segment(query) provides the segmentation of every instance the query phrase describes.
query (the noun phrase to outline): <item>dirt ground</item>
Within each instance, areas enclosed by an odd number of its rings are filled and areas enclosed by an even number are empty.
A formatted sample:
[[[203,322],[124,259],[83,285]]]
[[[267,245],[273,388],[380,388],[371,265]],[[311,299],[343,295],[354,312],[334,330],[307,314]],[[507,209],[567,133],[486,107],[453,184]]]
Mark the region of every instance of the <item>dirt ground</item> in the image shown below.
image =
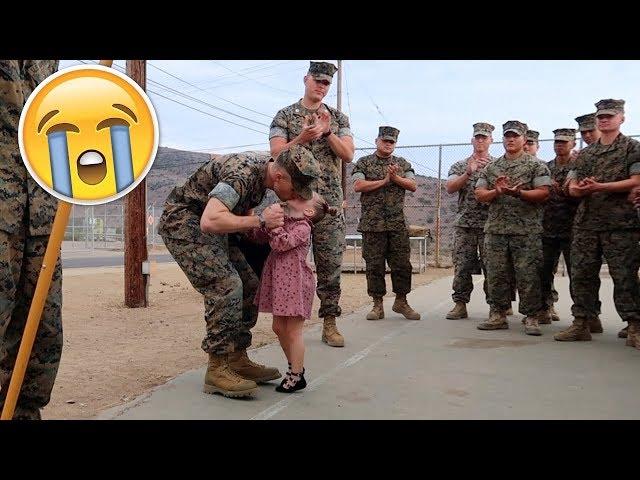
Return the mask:
[[[50,404],[43,410],[43,419],[69,419],[88,418],[107,408],[124,403],[183,372],[206,365],[206,356],[200,347],[204,331],[202,297],[191,286],[176,264],[153,264],[149,296],[151,305],[145,309],[128,309],[123,306],[123,267],[65,269],[63,279],[63,303],[64,347],[61,365]],[[344,273],[342,279],[342,295],[341,304],[344,316],[369,303],[365,275]],[[271,329],[271,317],[261,314],[253,333],[253,348],[275,341],[275,335]],[[427,272],[413,275],[415,287],[453,273],[451,269],[428,268]],[[316,313],[309,325],[319,322]]]

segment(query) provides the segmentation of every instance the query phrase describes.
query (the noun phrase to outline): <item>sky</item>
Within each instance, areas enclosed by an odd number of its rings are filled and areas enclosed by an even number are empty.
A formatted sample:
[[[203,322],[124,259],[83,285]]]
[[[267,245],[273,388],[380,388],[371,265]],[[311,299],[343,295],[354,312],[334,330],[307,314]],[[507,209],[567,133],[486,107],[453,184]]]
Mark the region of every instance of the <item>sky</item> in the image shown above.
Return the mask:
[[[521,120],[540,132],[540,139],[552,138],[554,128],[576,128],[574,117],[595,111],[594,103],[603,98],[625,99],[627,115],[621,131],[626,134],[640,134],[640,117],[632,114],[640,109],[640,61],[496,60],[417,60],[403,61],[343,60],[343,90],[342,109],[349,117],[356,147],[371,148],[380,125],[392,125],[400,130],[397,153],[404,146],[470,142],[473,123],[483,121],[495,125],[494,144],[501,141],[501,125],[508,120]],[[147,60],[147,92],[158,114],[161,146],[198,151],[221,153],[249,150],[268,150],[268,127],[277,110],[298,101],[304,92],[303,80],[310,60],[223,60]],[[324,102],[335,107],[337,99],[337,74]],[[62,60],[59,68],[95,62],[98,60]],[[551,143],[542,145],[540,157],[551,160],[553,153]],[[458,147],[453,155],[464,156],[466,147]],[[125,60],[115,60],[116,68],[125,66]],[[337,64],[337,60],[311,59],[315,61],[330,61]],[[498,144],[491,152],[501,152]],[[445,170],[453,160],[445,161]]]

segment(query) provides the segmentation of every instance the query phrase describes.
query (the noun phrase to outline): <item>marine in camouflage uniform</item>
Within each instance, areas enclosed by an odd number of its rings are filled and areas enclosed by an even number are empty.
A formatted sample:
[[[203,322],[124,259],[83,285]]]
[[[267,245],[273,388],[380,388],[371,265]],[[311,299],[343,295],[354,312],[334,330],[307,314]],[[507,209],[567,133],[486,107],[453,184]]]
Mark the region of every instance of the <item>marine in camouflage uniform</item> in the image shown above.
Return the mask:
[[[354,147],[348,116],[323,103],[322,100],[327,93],[334,74],[337,70],[335,66],[326,62],[311,62],[308,73],[305,77],[305,95],[303,99],[278,111],[271,124],[269,136],[272,155],[276,155],[285,145],[301,143],[309,147],[318,163],[321,173],[314,185],[314,189],[325,198],[329,205],[338,209],[338,215],[334,216],[327,215],[323,220],[313,226],[312,237],[313,254],[317,277],[317,294],[320,300],[319,317],[324,318],[322,340],[331,346],[340,347],[344,346],[344,339],[337,329],[335,318],[341,315],[339,301],[341,292],[340,285],[343,252],[345,247],[345,220],[342,208],[343,201],[342,180],[342,162],[349,162],[353,159]],[[310,128],[319,135],[314,138],[307,132]]]
[[[57,208],[57,200],[45,191],[32,179],[21,158],[18,142],[18,128],[20,115],[27,99],[35,87],[58,69],[58,60],[0,60],[0,411],[3,406],[17,354]],[[62,296],[61,285],[62,277],[60,260],[58,258],[14,415],[13,419],[40,419],[40,409],[49,403],[60,361],[63,343],[61,313]]]
[[[257,321],[258,311],[253,302],[259,282],[259,272],[269,252],[258,250],[239,233],[222,234],[205,232],[201,226],[201,219],[211,199],[217,200],[234,216],[245,216],[262,201],[267,188],[278,190],[269,179],[274,166],[268,153],[244,152],[217,157],[198,168],[183,184],[175,187],[167,198],[159,224],[158,231],[168,249],[195,289],[204,296],[206,335],[202,342],[202,349],[210,355],[208,374],[205,378],[205,393],[217,392],[227,396],[245,396],[256,391],[256,383],[281,377],[278,370],[252,363],[246,355],[246,350],[251,344],[251,329]],[[318,173],[313,156],[305,147],[295,146],[282,152],[276,161],[290,175],[292,186],[296,193],[307,198],[311,197],[310,183]],[[257,258],[256,251],[262,252],[262,258]]]
[[[403,314],[407,319],[420,320],[420,315],[409,306],[405,296],[411,291],[412,266],[410,260],[409,236],[404,213],[405,190],[416,191],[415,173],[410,163],[403,158],[393,155],[399,132],[395,127],[381,125],[376,142],[377,149],[375,153],[359,158],[353,170],[354,190],[361,193],[361,216],[358,229],[363,235],[363,257],[366,263],[368,294],[373,298],[374,304],[372,311],[367,316],[367,320],[376,320],[384,318],[383,297],[386,293],[385,274],[386,269],[385,262],[388,262],[391,272],[392,288],[396,296],[392,311]]]
[[[489,320],[479,325],[479,329],[488,330],[508,328],[505,312],[511,301],[509,262],[513,264],[520,302],[518,311],[525,315],[525,334],[540,335],[538,320],[543,311],[540,283],[542,260],[542,250],[540,213],[541,203],[548,197],[548,187],[551,183],[547,167],[522,150],[527,128],[522,122],[512,120],[503,124],[505,154],[484,168],[476,184],[476,195],[479,201],[490,202],[488,216],[485,226],[485,258],[491,311]]]
[[[602,133],[602,138],[581,151],[576,162],[576,169],[570,172],[569,194],[582,200],[576,212],[571,249],[571,259],[573,299],[572,313],[574,317],[573,325],[565,331],[557,334],[554,339],[564,341],[591,340],[588,320],[597,314],[597,282],[604,255],[614,286],[614,301],[616,309],[622,320],[629,323],[627,345],[640,349],[640,282],[637,275],[640,264],[640,222],[632,204],[626,200],[630,190],[640,184],[640,142],[620,134],[620,126],[624,120],[624,100],[606,99],[596,103],[597,126]]]
[[[579,200],[569,196],[565,188],[568,173],[576,167],[571,158],[571,151],[575,145],[575,129],[565,128],[554,130],[554,146],[557,156],[546,164],[550,171],[553,184],[551,189],[549,198],[543,208],[543,262],[542,283],[543,301],[548,314],[541,323],[551,323],[554,311],[552,306],[558,299],[557,293],[553,287],[554,277],[561,253],[563,254],[568,270],[571,290],[570,249],[573,219],[578,206]]]
[[[446,314],[446,319],[459,319],[468,317],[466,306],[469,302],[473,286],[472,274],[482,273],[485,277],[483,286],[487,303],[489,304],[486,271],[483,261],[484,251],[484,227],[488,212],[488,205],[479,202],[475,197],[475,185],[479,177],[480,171],[489,162],[496,159],[487,152],[492,142],[492,133],[496,127],[488,123],[480,122],[473,125],[473,137],[472,141],[474,152],[471,156],[452,165],[448,173],[448,178],[446,187],[448,193],[458,192],[458,210],[454,224],[455,228],[453,259],[454,268],[453,291],[452,298],[455,304],[454,308]],[[459,189],[455,188],[461,180],[465,182]]]
[[[595,142],[600,138],[601,134],[596,127],[596,122],[595,113],[591,113],[576,117],[575,120],[578,124],[578,129],[580,132],[582,140],[588,145],[590,145]]]
[[[596,117],[594,112],[576,117],[575,120],[578,124],[578,129],[583,141],[588,146],[600,139],[601,133],[596,126]],[[598,333],[602,332],[602,325],[599,316],[589,320],[591,333]],[[618,333],[619,338],[627,338],[627,326]],[[601,302],[598,297],[596,302],[598,315],[601,313]],[[595,287],[595,290],[599,292],[601,281],[598,276]]]

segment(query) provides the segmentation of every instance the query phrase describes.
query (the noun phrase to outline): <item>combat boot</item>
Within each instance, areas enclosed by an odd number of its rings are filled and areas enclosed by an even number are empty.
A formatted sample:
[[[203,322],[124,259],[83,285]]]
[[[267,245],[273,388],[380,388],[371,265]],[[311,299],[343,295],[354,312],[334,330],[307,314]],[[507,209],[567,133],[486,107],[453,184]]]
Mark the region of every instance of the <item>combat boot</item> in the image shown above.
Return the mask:
[[[366,319],[369,320],[376,320],[383,319],[384,317],[383,301],[382,297],[373,297],[374,305],[371,311],[367,314]]]
[[[618,338],[627,338],[628,336],[628,330],[629,326],[625,327],[617,333]]]
[[[406,295],[396,295],[396,297],[392,309],[394,312],[402,314],[406,319],[413,320],[420,320],[421,317],[420,314],[413,310],[408,303],[406,299]]]
[[[447,313],[446,318],[449,319],[461,319],[468,318],[468,312],[467,314],[466,304],[463,302],[456,302],[452,310]]]
[[[589,327],[590,333],[603,333],[603,329],[599,316],[598,316],[591,318],[589,321]]]
[[[477,326],[477,329],[483,330],[487,330],[508,329],[509,325],[506,319],[506,314],[502,311],[497,309],[491,308],[489,318],[487,321],[483,322]]]
[[[558,321],[560,320],[559,316],[555,310],[554,306],[552,304],[551,307],[549,309],[549,313],[552,321]]]
[[[539,323],[541,319],[547,320],[548,318],[550,324],[551,321],[547,311],[544,310],[534,315],[529,315],[524,318],[525,334],[535,336],[539,336],[543,334],[539,326]]]
[[[246,349],[243,349],[229,354],[229,365],[232,370],[243,378],[259,383],[263,383],[280,378],[282,376],[277,368],[265,366],[251,361],[247,354]]]
[[[640,321],[629,320],[628,323],[629,324],[628,329],[628,333],[626,341],[626,346],[630,346],[634,347],[640,351]]]
[[[326,316],[323,320],[322,338],[322,342],[326,343],[330,346],[337,347],[344,347],[344,339],[338,330],[336,325],[336,321],[334,316]]]
[[[554,334],[554,339],[558,341],[588,341],[592,340],[591,334],[589,330],[589,319],[582,317],[575,317],[571,326],[567,330]]]
[[[248,380],[241,377],[230,368],[228,354],[217,355],[213,354],[209,354],[209,361],[204,383],[203,392],[211,394],[215,393],[219,393],[227,397],[243,397],[253,395],[258,389],[257,384],[252,380]]]
[[[551,324],[552,322],[552,311],[553,307],[549,307],[549,308],[542,311],[538,316],[538,324],[541,325]],[[523,323],[527,323],[526,322],[525,322],[526,317],[524,320],[523,318]]]

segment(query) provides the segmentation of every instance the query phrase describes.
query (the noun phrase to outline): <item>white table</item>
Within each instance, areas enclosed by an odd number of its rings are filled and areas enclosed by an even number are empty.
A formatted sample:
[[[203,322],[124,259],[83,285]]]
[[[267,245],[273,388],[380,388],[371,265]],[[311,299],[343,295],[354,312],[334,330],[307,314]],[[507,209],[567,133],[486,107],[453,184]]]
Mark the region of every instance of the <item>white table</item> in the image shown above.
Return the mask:
[[[417,237],[409,237],[410,242],[418,242],[419,248],[419,257],[418,272],[420,273],[426,271],[427,255],[427,242],[429,238],[428,236],[419,236]],[[353,242],[353,259],[354,273],[357,273],[356,248],[358,241],[362,242],[362,234],[355,234],[353,235],[346,235],[345,239],[348,246],[350,242]]]

